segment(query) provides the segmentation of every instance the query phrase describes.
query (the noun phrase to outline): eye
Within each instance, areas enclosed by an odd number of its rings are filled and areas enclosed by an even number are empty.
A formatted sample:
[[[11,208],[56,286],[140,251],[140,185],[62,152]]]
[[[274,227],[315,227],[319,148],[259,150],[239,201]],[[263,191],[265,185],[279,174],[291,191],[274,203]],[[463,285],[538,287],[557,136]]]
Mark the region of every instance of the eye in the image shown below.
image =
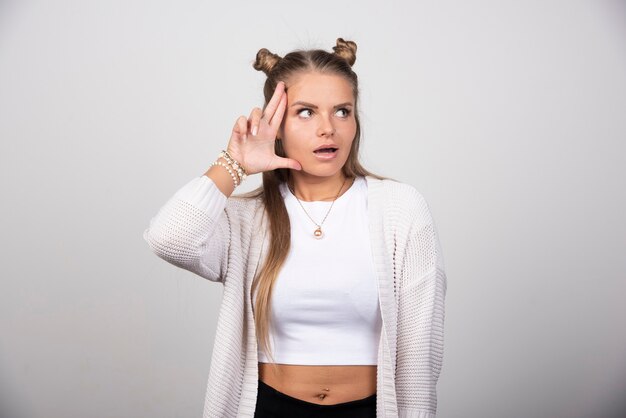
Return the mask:
[[[305,118],[310,118],[313,113],[314,112],[310,109],[306,107],[305,108],[298,110],[298,116],[301,116]],[[308,113],[308,114],[306,113],[307,111]]]
[[[350,115],[351,112],[350,109],[345,108],[341,108],[339,109],[338,110],[338,111],[342,111],[345,112],[343,117],[346,118]]]

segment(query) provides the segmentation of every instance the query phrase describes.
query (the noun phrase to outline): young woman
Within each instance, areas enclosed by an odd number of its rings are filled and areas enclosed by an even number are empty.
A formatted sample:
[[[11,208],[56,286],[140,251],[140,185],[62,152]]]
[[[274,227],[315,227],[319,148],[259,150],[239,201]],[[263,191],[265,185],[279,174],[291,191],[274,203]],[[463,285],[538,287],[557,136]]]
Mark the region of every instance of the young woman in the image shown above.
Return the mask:
[[[264,48],[258,52],[254,68],[268,74],[264,89],[265,106],[237,119],[228,144],[205,173],[180,188],[151,221],[143,236],[156,254],[171,263],[224,286],[206,393],[204,417],[352,417],[435,417],[437,402],[436,386],[442,365],[444,309],[446,279],[440,245],[427,202],[413,186],[370,173],[359,162],[360,132],[357,77],[351,68],[355,61],[356,43],[339,38],[332,54],[322,50],[298,50],[281,57]],[[262,173],[263,185],[251,192],[234,196],[233,191],[247,176]]]

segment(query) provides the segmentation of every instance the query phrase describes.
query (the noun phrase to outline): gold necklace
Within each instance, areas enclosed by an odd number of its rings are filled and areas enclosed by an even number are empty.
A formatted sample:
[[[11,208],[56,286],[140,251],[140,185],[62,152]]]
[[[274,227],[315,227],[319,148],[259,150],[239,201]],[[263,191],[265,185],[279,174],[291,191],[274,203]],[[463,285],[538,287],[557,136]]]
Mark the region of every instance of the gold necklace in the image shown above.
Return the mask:
[[[347,176],[342,184],[342,185],[335,198],[332,202],[330,207],[321,223],[319,224],[316,223],[306,210],[300,201],[297,197],[294,191],[289,184],[288,186],[292,193],[306,214],[317,227],[313,233],[315,238],[320,239],[323,237],[323,233],[321,227],[333,206],[345,184]]]

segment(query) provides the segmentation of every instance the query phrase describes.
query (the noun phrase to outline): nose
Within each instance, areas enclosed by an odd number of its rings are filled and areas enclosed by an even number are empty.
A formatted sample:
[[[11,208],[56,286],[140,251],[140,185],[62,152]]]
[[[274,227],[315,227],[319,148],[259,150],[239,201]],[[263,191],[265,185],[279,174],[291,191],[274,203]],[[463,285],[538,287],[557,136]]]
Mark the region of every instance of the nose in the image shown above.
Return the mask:
[[[334,134],[336,130],[333,125],[331,120],[328,118],[321,118],[320,127],[319,125],[318,131],[318,135],[321,136],[330,136]]]

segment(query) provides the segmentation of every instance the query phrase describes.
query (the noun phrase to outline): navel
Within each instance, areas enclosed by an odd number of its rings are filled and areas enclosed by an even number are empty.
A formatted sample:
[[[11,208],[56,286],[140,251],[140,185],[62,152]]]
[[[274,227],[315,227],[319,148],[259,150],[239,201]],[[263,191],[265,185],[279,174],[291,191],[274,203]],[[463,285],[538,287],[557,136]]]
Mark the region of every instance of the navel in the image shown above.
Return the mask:
[[[325,388],[321,390],[325,391],[322,393],[319,394],[318,397],[321,401],[322,400],[327,396],[327,393],[323,393],[326,392],[329,392],[330,390],[329,388]]]

